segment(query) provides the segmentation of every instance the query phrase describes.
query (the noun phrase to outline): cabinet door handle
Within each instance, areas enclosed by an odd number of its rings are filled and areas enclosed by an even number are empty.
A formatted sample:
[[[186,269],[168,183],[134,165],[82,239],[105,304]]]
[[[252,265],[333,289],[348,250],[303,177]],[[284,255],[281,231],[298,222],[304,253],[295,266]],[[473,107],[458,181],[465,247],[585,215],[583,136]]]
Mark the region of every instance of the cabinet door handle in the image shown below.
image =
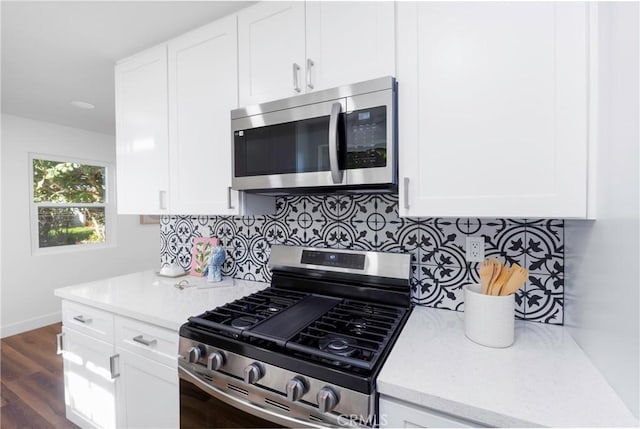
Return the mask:
[[[117,372],[116,367],[116,359],[119,359],[119,354],[115,354],[115,355],[110,356],[109,360],[110,366],[110,371],[111,379],[114,379],[120,376],[119,369]]]
[[[157,340],[156,339],[152,339],[150,340],[144,339],[143,335],[139,335],[135,337],[134,336],[133,341],[137,342],[146,346],[151,346],[156,344],[157,342]]]
[[[315,64],[313,60],[309,58],[308,57],[306,64],[306,84],[309,89],[314,89],[314,85],[312,84],[311,71],[312,68]]]
[[[91,318],[86,318],[82,315],[78,315],[78,316],[73,317],[73,319],[81,323],[86,324],[93,322]]]
[[[57,355],[61,355],[63,352],[63,340],[62,338],[64,335],[65,334],[61,332],[61,333],[56,334],[56,340],[57,348],[56,353]]]
[[[298,80],[299,75],[300,67],[297,63],[293,63],[293,87],[296,92],[300,93],[301,89],[299,85],[299,78]]]
[[[404,207],[405,209],[409,209],[410,205],[409,204],[409,179],[408,177],[404,177]]]
[[[159,208],[162,210],[166,210],[166,191],[162,190],[160,191],[159,192]]]
[[[232,192],[232,188],[233,187],[229,186],[227,188],[227,202],[228,200],[227,208],[230,210],[232,210],[236,208],[232,205],[231,196]]]

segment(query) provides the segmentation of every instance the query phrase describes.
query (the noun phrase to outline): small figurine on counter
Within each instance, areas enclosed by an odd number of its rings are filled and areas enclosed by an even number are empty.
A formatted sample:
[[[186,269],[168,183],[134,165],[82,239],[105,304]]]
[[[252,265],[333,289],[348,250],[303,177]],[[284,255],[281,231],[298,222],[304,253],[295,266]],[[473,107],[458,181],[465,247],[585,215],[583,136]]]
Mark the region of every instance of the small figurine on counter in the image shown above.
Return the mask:
[[[209,262],[203,273],[205,275],[207,275],[207,282],[219,282],[222,280],[221,267],[225,259],[225,248],[219,245],[212,248],[210,257]]]

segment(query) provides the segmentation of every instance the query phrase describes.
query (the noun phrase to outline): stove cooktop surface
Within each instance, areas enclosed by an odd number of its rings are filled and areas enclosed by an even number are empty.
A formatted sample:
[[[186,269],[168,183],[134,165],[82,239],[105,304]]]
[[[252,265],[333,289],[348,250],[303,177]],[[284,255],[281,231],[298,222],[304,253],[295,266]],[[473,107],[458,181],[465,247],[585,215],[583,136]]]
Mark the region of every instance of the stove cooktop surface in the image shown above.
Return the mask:
[[[208,338],[212,344],[218,339],[223,338],[252,347],[266,349],[319,365],[333,367],[345,372],[365,374],[375,369],[377,363],[407,314],[407,308],[377,304],[360,301],[279,289],[271,287],[193,317],[181,328],[181,336],[189,336],[189,332],[198,332],[200,340]]]

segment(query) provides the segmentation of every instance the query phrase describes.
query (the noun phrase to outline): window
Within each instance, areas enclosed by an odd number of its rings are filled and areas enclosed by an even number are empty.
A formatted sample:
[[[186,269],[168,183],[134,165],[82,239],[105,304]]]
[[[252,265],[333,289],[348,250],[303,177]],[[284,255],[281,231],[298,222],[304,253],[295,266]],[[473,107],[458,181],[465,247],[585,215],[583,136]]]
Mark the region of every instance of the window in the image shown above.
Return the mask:
[[[34,250],[60,247],[80,249],[110,244],[113,226],[111,208],[109,204],[108,179],[109,174],[107,165],[99,162],[60,158],[43,155],[32,155],[30,159],[32,184],[31,191],[32,242]]]

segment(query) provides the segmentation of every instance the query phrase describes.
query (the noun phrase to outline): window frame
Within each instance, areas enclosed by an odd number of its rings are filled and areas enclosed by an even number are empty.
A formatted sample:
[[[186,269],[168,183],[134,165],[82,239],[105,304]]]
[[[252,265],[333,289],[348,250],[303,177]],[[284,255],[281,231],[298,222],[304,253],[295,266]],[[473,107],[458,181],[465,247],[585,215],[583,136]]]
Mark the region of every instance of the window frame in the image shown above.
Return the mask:
[[[107,162],[81,158],[39,153],[29,153],[28,160],[29,165],[28,169],[30,233],[31,237],[31,255],[37,255],[54,254],[102,249],[115,247],[116,226],[115,189],[115,183],[112,163]],[[34,202],[34,175],[33,162],[37,159],[56,162],[68,162],[93,166],[104,168],[105,186],[104,203],[68,203]],[[105,214],[105,243],[83,243],[46,247],[39,247],[39,226],[38,207],[52,207],[56,208],[77,207],[87,207],[104,208]]]

